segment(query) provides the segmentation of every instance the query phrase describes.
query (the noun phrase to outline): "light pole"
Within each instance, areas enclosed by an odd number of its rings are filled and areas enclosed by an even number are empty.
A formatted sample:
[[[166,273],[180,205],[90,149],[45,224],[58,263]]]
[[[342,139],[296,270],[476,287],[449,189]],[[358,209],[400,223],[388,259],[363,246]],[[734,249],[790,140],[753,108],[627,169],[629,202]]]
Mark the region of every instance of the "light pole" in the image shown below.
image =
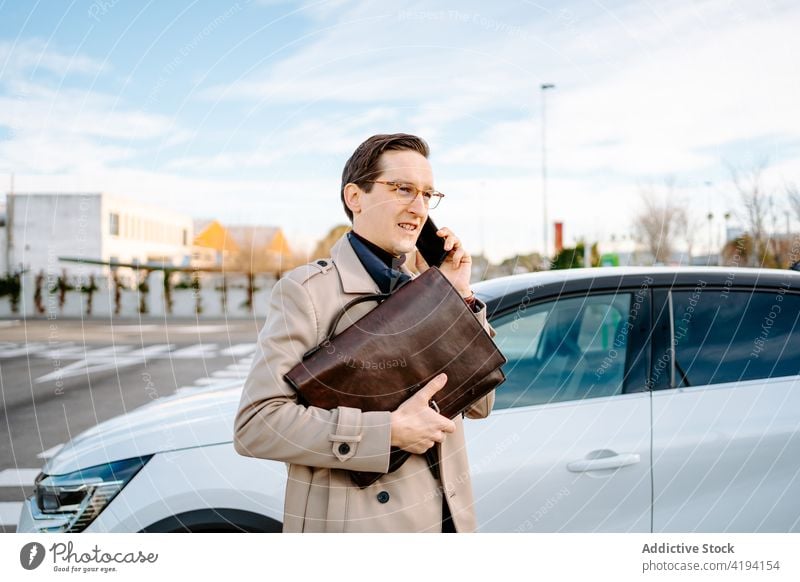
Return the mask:
[[[728,232],[729,232],[729,228],[728,224],[731,217],[732,217],[732,213],[730,211],[726,211],[723,216],[724,217],[725,235],[724,233],[725,244],[727,244],[729,235]]]
[[[542,191],[543,217],[543,258],[549,258],[548,245],[548,227],[547,204],[547,184],[546,161],[546,100],[545,98],[547,89],[554,89],[556,85],[549,83],[540,84],[542,99]]]

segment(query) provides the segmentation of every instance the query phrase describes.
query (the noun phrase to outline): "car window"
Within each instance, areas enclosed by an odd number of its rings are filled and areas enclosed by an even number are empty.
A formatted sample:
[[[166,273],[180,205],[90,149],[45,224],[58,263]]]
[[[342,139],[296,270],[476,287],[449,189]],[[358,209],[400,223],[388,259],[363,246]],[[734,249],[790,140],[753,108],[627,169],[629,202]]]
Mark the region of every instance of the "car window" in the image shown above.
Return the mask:
[[[698,287],[693,290],[672,292],[673,328],[675,351],[675,385],[685,387],[788,376],[800,374],[800,296],[788,293],[786,289],[754,292],[706,289]]]
[[[621,393],[626,360],[627,340],[627,329],[625,325],[630,309],[631,295],[626,293],[560,299],[529,306],[521,306],[515,311],[493,320],[492,324],[497,333],[495,341],[508,360],[503,369],[507,380],[497,389],[495,404],[496,409],[524,406],[611,395]]]

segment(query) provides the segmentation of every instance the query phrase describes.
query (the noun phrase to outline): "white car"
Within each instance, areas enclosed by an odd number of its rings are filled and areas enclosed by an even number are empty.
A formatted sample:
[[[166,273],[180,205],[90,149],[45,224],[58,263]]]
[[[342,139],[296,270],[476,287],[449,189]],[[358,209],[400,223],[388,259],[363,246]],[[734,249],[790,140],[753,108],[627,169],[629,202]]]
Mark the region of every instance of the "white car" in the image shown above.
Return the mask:
[[[465,422],[480,531],[527,532],[800,532],[800,273],[790,271],[711,268],[608,268],[545,272],[497,279],[475,285],[476,293],[487,303],[498,345],[508,358],[505,383],[498,388],[495,409],[488,419]],[[280,531],[286,474],[284,463],[239,456],[232,446],[232,429],[241,389],[241,385],[164,398],[82,433],[47,463],[37,481],[35,496],[24,504],[18,532]]]

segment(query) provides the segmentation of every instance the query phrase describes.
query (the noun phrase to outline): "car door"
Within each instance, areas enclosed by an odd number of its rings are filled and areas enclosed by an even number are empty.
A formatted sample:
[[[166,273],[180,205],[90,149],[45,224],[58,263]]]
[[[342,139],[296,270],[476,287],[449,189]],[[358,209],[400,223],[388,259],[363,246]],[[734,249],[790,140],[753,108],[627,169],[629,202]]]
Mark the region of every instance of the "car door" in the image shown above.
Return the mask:
[[[504,369],[508,380],[497,389],[495,406],[489,419],[466,423],[479,530],[513,532],[649,532],[651,525],[650,443],[650,405],[645,386],[649,321],[649,291],[645,288],[552,298],[534,303],[525,302],[491,321],[497,333],[495,341],[509,360]]]
[[[653,392],[653,425],[654,532],[692,531],[705,532],[781,532],[800,531],[800,348],[800,296],[783,289],[734,290],[707,286],[701,280],[695,288],[677,289],[665,295],[675,356],[668,369],[670,388]]]

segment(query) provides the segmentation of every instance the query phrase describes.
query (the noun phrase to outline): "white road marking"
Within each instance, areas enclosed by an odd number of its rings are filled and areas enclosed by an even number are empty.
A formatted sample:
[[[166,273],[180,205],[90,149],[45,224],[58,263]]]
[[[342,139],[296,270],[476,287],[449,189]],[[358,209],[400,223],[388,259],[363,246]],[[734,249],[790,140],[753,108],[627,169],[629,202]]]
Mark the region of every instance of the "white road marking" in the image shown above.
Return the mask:
[[[44,343],[30,343],[21,345],[17,344],[11,344],[5,345],[0,348],[0,358],[5,359],[37,354],[48,348],[48,345]]]
[[[10,487],[33,486],[36,476],[42,471],[39,469],[22,468],[24,469],[6,469],[0,472],[0,487]]]
[[[213,372],[211,377],[218,378],[239,378],[243,379],[247,376],[243,371],[237,370],[228,370],[226,369]]]
[[[255,343],[243,343],[234,345],[221,351],[220,354],[223,355],[242,356],[251,354],[255,351],[256,345]]]
[[[105,331],[116,333],[118,332],[123,333],[138,333],[144,331],[150,331],[162,328],[159,324],[142,324],[144,325],[135,324],[133,325],[123,325],[107,326]]]
[[[219,378],[200,378],[192,382],[197,386],[201,386],[206,387],[211,385],[222,384],[226,383]]]
[[[209,343],[207,344],[196,344],[183,348],[174,351],[169,354],[169,358],[184,359],[206,359],[216,357],[217,345],[216,343]]]
[[[236,363],[238,364],[233,364],[227,367],[226,369],[230,370],[249,371],[250,367],[251,367],[251,363]]]
[[[54,359],[60,359],[64,358],[69,359],[78,358],[82,358],[85,352],[85,347],[82,345],[71,345],[75,342],[65,342],[64,344],[56,346],[51,349],[47,349],[38,353],[37,356],[40,357]]]
[[[198,359],[205,360],[225,356],[232,356],[238,360],[217,376],[238,378],[251,367],[256,347],[256,343],[242,343],[220,350],[217,343],[195,344],[177,349],[175,344],[155,344],[134,350],[135,345],[125,344],[88,348],[71,342],[18,344],[4,341],[0,345],[0,359],[34,355],[41,358],[48,358],[59,364],[56,369],[36,379],[37,384],[99,372],[123,368],[146,363],[148,359]]]
[[[202,333],[219,333],[228,331],[228,326],[222,325],[207,325],[185,326],[173,326],[167,325],[167,330],[171,333],[181,333],[186,334],[195,333],[193,334]]]
[[[94,349],[87,351],[84,355],[87,359],[91,357],[110,357],[122,355],[129,355],[126,353],[133,349],[134,345],[115,345]]]
[[[16,526],[17,524],[22,510],[23,502],[0,502],[0,525],[9,526]]]
[[[80,376],[96,372],[110,370],[115,370],[140,364],[142,360],[120,357],[110,358],[106,357],[95,363],[90,362],[86,359],[75,362],[36,379],[36,383],[43,383],[48,381]]]
[[[129,358],[154,358],[169,357],[169,353],[175,346],[175,344],[154,344],[126,354],[125,356]]]

